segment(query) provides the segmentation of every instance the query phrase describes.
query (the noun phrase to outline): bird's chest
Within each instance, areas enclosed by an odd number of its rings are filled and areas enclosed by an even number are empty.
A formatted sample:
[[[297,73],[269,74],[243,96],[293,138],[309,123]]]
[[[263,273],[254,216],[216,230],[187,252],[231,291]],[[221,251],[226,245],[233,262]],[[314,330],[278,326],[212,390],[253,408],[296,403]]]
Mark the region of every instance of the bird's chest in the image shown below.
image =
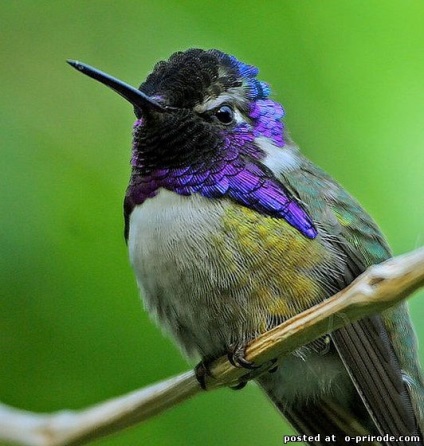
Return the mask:
[[[321,298],[321,290],[313,276],[317,266],[318,244],[303,237],[284,221],[264,217],[255,212],[226,200],[214,200],[195,195],[185,197],[162,189],[159,194],[134,209],[130,218],[129,244],[130,258],[147,310],[172,334],[188,354],[197,353],[203,356],[221,355],[230,344],[244,342],[300,311]]]
[[[146,308],[162,327],[171,333],[188,354],[199,352],[204,355],[205,350],[217,347],[223,340],[219,338],[219,315],[225,308],[222,300],[217,295],[225,293],[225,288],[230,286],[229,274],[221,253],[215,249],[215,240],[223,235],[222,218],[225,211],[225,203],[193,195],[187,197],[162,189],[157,196],[136,207],[130,216],[129,245],[130,258]],[[209,329],[215,325],[216,335],[210,336]]]

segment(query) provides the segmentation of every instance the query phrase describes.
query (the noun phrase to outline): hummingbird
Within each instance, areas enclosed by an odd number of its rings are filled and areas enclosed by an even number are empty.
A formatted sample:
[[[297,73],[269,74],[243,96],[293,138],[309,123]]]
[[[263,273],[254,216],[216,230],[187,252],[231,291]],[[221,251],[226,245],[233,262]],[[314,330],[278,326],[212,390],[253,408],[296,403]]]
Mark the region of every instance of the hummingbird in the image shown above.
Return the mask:
[[[370,265],[379,263],[391,257],[390,248],[375,222],[341,185],[301,154],[283,124],[284,110],[272,97],[269,85],[258,79],[258,69],[216,49],[194,49],[174,53],[168,60],[158,62],[139,88],[135,88],[101,71],[77,61],[68,61],[74,68],[111,88],[133,105],[136,118],[133,128],[131,175],[124,201],[125,238],[128,244],[130,261],[147,311],[173,338],[187,356],[201,359],[204,364],[229,353],[237,365],[253,368],[243,357],[244,347],[257,336],[331,296],[348,285]],[[361,438],[362,444],[423,445],[424,417],[424,383],[417,356],[417,343],[406,303],[346,325],[276,361],[276,367],[258,376],[256,381],[305,442],[313,445],[342,444]]]

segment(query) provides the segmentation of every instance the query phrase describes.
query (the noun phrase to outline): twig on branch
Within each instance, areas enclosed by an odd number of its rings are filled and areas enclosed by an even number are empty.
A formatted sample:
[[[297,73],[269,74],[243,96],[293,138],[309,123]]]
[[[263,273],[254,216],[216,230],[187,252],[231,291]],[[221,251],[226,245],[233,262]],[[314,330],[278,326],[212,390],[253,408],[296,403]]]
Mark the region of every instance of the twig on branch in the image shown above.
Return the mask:
[[[424,247],[408,254],[391,259],[379,265],[371,267],[348,287],[322,303],[296,316],[252,341],[246,349],[246,359],[261,365],[274,358],[283,356],[329,332],[365,316],[382,311],[399,302],[424,285]],[[38,414],[15,409],[0,403],[0,441],[6,441],[25,446],[61,446],[80,445],[148,419],[202,391],[195,377],[194,373],[190,371],[165,381],[80,411],[62,411],[50,414]],[[245,370],[232,366],[226,357],[220,357],[210,367],[211,377],[206,377],[207,390],[235,384],[246,374]]]

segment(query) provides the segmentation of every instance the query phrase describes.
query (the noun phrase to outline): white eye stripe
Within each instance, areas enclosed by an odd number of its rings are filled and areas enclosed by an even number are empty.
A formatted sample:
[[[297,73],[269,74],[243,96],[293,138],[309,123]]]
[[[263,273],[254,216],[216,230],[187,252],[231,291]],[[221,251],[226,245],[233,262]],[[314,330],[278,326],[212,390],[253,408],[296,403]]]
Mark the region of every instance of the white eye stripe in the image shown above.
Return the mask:
[[[209,97],[205,99],[203,103],[199,104],[194,107],[194,111],[201,113],[217,108],[225,103],[236,105],[238,104],[242,105],[247,102],[244,89],[241,87],[235,87],[229,89],[221,94],[217,97]]]
[[[198,113],[203,113],[210,110],[217,109],[221,106],[225,104],[231,104],[231,102],[225,100],[222,94],[221,96],[215,99],[205,103],[200,106],[197,106],[193,109]],[[244,115],[236,108],[233,105],[232,108],[234,112],[234,121],[239,124],[242,123],[246,123],[247,121]],[[207,104],[207,108],[203,107]],[[230,98],[233,99],[233,97]]]
[[[232,103],[233,100],[233,96],[227,93],[223,93],[216,98],[210,98],[205,101],[201,104],[195,106],[194,109],[196,112],[201,113],[217,108],[223,104],[229,102],[227,103]]]

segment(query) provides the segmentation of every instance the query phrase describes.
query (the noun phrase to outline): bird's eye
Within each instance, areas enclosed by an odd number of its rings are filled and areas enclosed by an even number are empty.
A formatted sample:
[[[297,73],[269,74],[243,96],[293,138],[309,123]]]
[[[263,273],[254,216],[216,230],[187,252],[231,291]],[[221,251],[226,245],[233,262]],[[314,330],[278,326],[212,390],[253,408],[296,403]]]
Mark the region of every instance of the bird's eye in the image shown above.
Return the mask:
[[[234,112],[232,108],[227,105],[223,105],[217,109],[215,113],[215,115],[222,124],[228,125],[232,123],[234,119]]]

